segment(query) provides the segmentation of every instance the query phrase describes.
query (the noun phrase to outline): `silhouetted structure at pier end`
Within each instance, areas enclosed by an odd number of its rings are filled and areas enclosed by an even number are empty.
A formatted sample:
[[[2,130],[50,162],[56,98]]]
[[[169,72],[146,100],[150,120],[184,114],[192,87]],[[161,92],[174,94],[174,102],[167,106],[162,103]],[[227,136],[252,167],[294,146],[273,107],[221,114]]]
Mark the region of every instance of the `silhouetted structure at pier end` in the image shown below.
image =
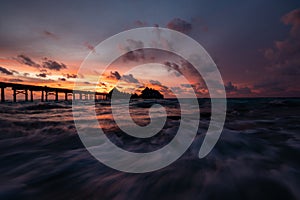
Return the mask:
[[[151,88],[146,87],[141,93],[140,95],[136,94],[137,93],[131,94],[119,91],[117,88],[113,88],[108,94],[108,98],[110,98],[111,100],[112,94],[113,92],[115,98],[120,98],[120,99],[124,98],[139,99],[163,99],[164,97],[159,91]]]
[[[145,99],[163,99],[164,97],[159,91],[151,88],[146,87],[141,93],[141,95],[139,95],[140,98]]]

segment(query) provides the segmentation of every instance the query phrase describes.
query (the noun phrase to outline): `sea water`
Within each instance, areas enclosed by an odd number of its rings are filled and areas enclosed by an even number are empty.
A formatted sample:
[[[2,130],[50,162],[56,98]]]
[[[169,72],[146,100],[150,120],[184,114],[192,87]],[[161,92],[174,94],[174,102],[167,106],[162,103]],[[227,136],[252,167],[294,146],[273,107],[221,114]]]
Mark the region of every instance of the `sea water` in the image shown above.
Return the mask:
[[[300,99],[278,98],[258,98],[254,99],[228,99],[228,105],[226,121],[221,137],[210,154],[202,159],[198,159],[198,153],[210,121],[210,99],[199,99],[200,113],[199,127],[196,138],[188,150],[176,161],[170,165],[157,171],[140,174],[134,174],[117,171],[106,166],[94,158],[85,148],[78,136],[74,122],[71,102],[27,102],[11,103],[7,102],[0,105],[0,199],[175,199],[300,199]],[[162,130],[152,138],[135,138],[123,132],[114,121],[108,101],[97,102],[94,107],[100,125],[109,139],[117,146],[131,152],[147,152],[156,150],[168,144],[176,134],[180,123],[180,106],[177,100],[169,99],[164,100],[136,100],[130,103],[130,113],[134,121],[139,125],[144,126],[151,122],[148,113],[150,105],[158,103],[165,107],[168,115],[167,120]],[[83,106],[82,110],[89,109],[90,106]],[[94,130],[100,127],[86,127]],[[194,112],[192,108],[189,112]]]

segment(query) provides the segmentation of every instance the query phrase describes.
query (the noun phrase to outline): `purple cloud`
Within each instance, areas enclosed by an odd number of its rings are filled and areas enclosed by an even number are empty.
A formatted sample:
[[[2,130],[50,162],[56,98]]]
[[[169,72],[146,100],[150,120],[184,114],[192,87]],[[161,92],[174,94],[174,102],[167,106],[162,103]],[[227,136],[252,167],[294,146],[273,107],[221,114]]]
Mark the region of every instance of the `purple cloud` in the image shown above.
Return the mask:
[[[175,30],[186,34],[190,32],[192,29],[192,24],[185,21],[179,18],[174,18],[174,19],[170,21],[167,25],[167,28]]]
[[[22,64],[23,64],[33,67],[39,68],[41,66],[35,62],[29,57],[21,54],[22,55],[18,55],[16,59],[16,60]]]
[[[63,69],[65,69],[68,67],[65,64],[56,62],[57,61],[50,60],[46,60],[45,62],[44,60],[42,67],[46,69],[57,71],[59,71]]]
[[[13,75],[13,72],[12,72],[5,68],[0,66],[0,72],[7,75]]]

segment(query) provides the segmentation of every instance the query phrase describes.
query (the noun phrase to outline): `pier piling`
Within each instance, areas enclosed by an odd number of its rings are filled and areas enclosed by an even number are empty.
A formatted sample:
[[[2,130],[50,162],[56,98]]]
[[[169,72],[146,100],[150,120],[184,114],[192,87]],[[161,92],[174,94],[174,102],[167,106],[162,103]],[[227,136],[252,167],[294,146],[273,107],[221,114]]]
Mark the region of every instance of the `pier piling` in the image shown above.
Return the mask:
[[[1,102],[5,102],[5,88],[3,87],[1,87]]]
[[[33,102],[33,92],[34,91],[30,90],[30,101]]]

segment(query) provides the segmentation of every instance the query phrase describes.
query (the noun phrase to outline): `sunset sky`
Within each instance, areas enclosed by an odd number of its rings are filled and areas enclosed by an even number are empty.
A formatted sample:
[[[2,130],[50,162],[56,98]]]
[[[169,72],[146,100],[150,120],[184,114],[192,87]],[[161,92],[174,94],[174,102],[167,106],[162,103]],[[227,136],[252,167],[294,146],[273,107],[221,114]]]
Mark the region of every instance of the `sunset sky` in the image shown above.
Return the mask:
[[[84,81],[86,76],[99,76],[96,70],[88,74],[77,74],[80,65],[87,55],[95,51],[94,47],[107,38],[122,31],[139,27],[156,26],[173,29],[186,34],[200,43],[210,55],[217,65],[223,78],[228,97],[300,97],[300,1],[294,0],[272,0],[232,1],[140,1],[136,0],[120,1],[68,1],[64,0],[58,1],[27,1],[3,0],[0,7],[0,81],[68,88],[72,88],[73,82],[77,78],[87,85],[92,84]],[[113,83],[122,78],[124,81],[123,88],[130,93],[134,88],[140,90],[147,86],[155,88],[168,96],[168,88],[159,81],[164,79],[173,90],[188,96],[185,83],[174,69],[186,70],[191,66],[179,59],[171,63],[172,55],[162,54],[156,59],[157,54],[150,51],[144,53],[146,58],[142,62],[131,55],[126,55],[113,63],[102,78],[99,84],[99,91],[108,91],[113,87]],[[199,95],[207,96],[207,91],[203,83],[193,80],[192,83]],[[129,68],[138,64],[145,67],[128,72]],[[160,64],[146,64],[153,59]]]

